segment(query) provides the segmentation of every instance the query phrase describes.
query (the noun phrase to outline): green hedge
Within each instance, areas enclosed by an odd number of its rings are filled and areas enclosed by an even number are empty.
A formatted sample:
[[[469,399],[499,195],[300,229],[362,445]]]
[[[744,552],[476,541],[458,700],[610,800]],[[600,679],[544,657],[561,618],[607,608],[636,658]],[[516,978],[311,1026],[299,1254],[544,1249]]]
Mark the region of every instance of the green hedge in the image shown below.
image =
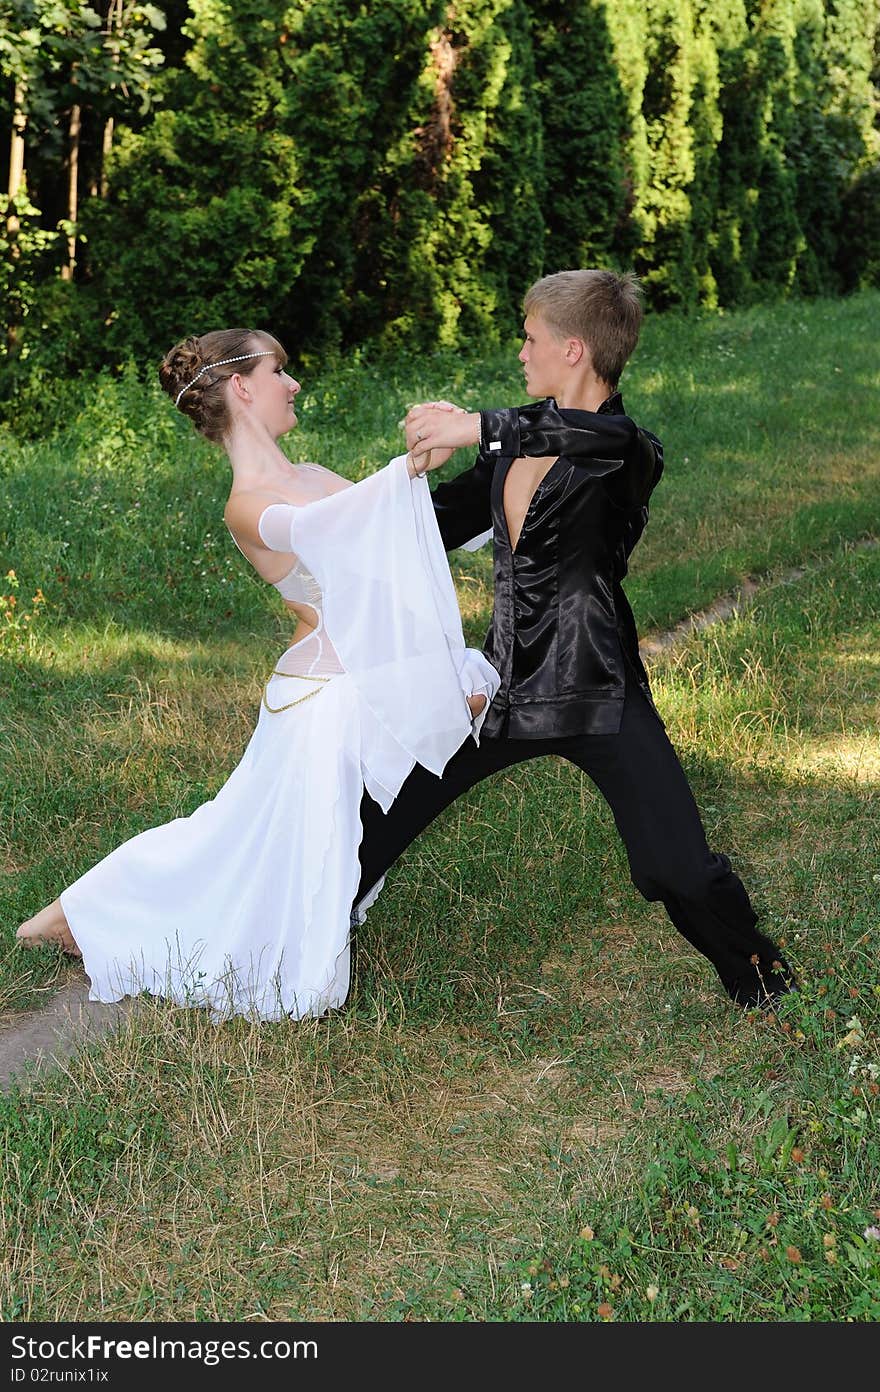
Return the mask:
[[[536,276],[578,264],[636,266],[654,308],[736,305],[790,293],[829,294],[879,282],[880,226],[873,70],[880,0],[451,0],[299,0],[190,0],[184,31],[168,38],[160,101],[138,129],[122,130],[115,144],[108,196],[82,200],[80,274],[71,296],[60,290],[43,245],[4,270],[34,281],[27,315],[0,376],[6,416],[25,415],[27,393],[45,377],[134,359],[147,364],[180,335],[239,321],[273,326],[299,361],[364,345],[422,347],[511,332],[518,322],[523,291]]]

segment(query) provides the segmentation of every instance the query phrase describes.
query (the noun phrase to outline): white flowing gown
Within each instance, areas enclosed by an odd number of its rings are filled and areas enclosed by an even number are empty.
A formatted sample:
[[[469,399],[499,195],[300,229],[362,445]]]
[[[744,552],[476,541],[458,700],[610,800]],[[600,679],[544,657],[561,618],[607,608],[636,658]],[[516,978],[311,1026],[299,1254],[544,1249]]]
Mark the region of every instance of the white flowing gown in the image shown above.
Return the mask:
[[[272,505],[263,516],[285,540],[275,548],[296,553],[296,566],[277,586],[283,596],[314,607],[317,630],[283,654],[266,686],[257,727],[238,766],[216,796],[191,814],[137,835],[117,848],[61,894],[61,902],[91,981],[90,1000],[112,1002],[144,990],[184,1005],[206,1006],[217,1020],[239,1013],[257,1019],[316,1016],[343,1003],[348,993],[350,911],[359,881],[360,805],[364,787],[386,812],[417,762],[438,776],[468,735],[478,739],[482,717],[472,721],[465,696],[481,692],[491,702],[500,678],[480,652],[465,648],[455,594],[426,479],[410,480],[404,455],[362,482],[302,507]],[[381,886],[376,886],[359,907],[368,907]]]

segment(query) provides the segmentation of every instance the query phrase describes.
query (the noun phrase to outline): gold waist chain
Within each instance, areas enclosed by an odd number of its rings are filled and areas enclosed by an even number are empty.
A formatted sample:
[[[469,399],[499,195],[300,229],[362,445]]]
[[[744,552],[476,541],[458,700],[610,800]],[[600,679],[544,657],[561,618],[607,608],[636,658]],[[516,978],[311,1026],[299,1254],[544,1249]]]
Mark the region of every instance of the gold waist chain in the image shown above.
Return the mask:
[[[271,707],[268,703],[266,695],[268,682],[263,690],[262,702],[269,713],[281,713],[310,699],[320,693],[323,685],[330,681],[333,677],[318,677],[284,672],[276,670],[271,675],[291,679],[320,683],[315,688],[302,696],[279,707]]]

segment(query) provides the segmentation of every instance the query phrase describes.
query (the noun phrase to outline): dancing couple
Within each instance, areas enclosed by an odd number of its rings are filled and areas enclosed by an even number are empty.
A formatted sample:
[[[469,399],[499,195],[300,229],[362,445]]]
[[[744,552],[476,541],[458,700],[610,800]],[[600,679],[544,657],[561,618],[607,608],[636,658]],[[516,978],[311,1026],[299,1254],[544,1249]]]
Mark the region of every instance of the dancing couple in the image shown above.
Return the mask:
[[[790,988],[788,969],[774,943],[758,931],[749,897],[726,857],[710,851],[690,788],[652,700],[622,582],[663,466],[660,442],[626,416],[617,383],[638,339],[643,311],[635,278],[596,269],[545,276],[526,294],[524,344],[519,356],[533,405],[469,413],[446,402],[416,407],[407,415],[407,452],[356,485],[316,464],[290,464],[277,442],[296,422],[298,383],[287,374],[285,350],[264,331],[232,330],[189,339],[169,352],[159,371],[163,386],[203,435],[225,448],[233,475],[224,517],[237,547],[297,616],[296,642],[280,657],[264,688],[258,723],[242,759],[218,795],[191,815],[140,834],[120,846],[17,931],[23,943],[52,941],[83,959],[93,1000],[112,1001],[144,989],[184,1005],[205,1005],[217,1019],[238,1013],[262,1019],[321,1015],[344,1004],[349,988],[351,925],[361,922],[395,860],[439,812],[474,783],[515,763],[546,754],[562,755],[587,772],[609,804],[628,854],[633,882],[645,898],[662,902],[674,926],[713,964],[728,995],[743,1007],[767,1004]],[[495,606],[483,654],[466,648],[445,550],[482,544],[493,536]],[[463,445],[479,448],[474,466],[431,492],[425,476]]]

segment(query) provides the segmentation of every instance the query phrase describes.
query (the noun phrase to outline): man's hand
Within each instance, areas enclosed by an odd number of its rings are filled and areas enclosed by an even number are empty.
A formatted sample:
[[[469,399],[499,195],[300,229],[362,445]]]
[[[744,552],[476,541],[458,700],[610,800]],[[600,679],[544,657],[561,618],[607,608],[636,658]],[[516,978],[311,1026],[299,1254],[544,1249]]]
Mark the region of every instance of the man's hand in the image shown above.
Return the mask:
[[[477,445],[480,438],[480,416],[478,412],[469,413],[451,403],[440,402],[417,405],[410,410],[405,421],[407,445],[419,468],[423,467],[420,455],[431,454],[430,468],[435,468],[446,462],[456,448]]]
[[[428,407],[454,412],[458,412],[462,410],[448,401],[426,403],[412,408],[405,419],[398,422],[398,427],[405,429],[408,454],[408,470],[411,478],[420,477],[432,469],[438,468],[447,462],[453,452],[452,448],[427,452],[419,448],[421,442],[418,427],[410,424],[410,418],[414,412],[423,410]]]

